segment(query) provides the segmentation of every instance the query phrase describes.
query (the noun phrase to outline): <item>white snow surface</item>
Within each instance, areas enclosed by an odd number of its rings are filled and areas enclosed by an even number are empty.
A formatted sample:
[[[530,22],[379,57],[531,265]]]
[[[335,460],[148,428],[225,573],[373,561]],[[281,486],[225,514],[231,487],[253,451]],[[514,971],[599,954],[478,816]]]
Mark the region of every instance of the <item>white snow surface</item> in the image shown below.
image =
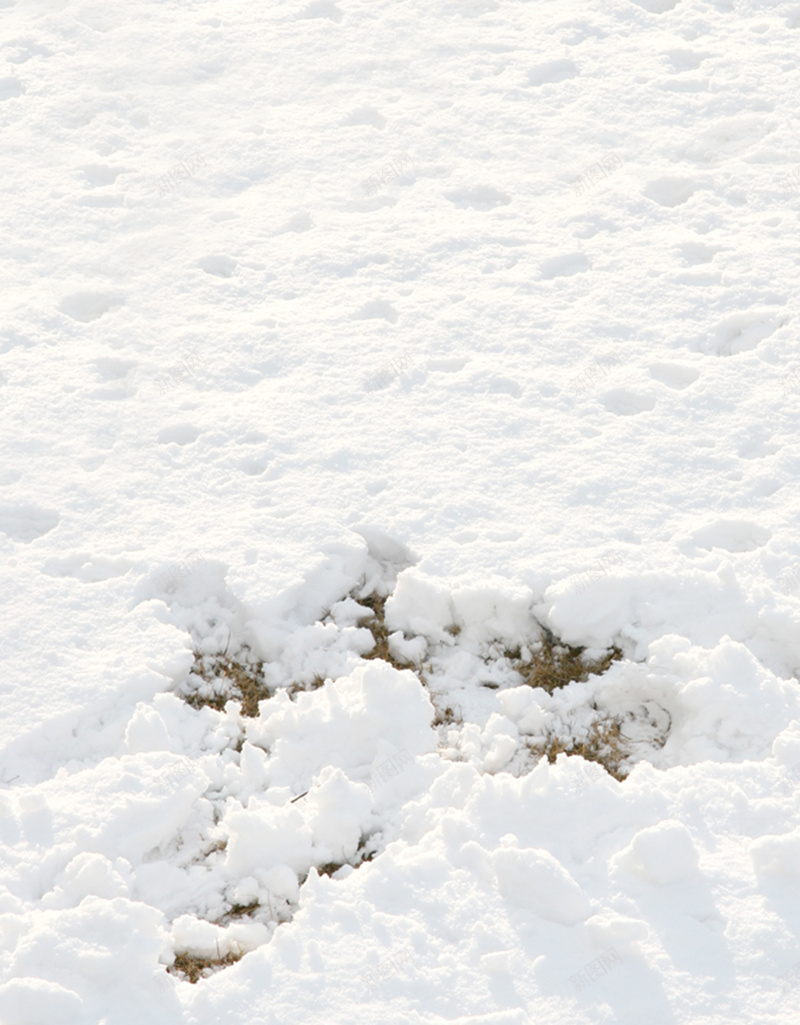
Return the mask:
[[[796,1024],[800,1013],[800,357],[797,352],[800,185],[800,8],[795,0],[279,0],[265,5],[239,0],[0,0],[1,246],[0,438],[0,1025],[379,1025],[667,1025]],[[186,703],[195,652],[261,661],[269,692],[253,718],[233,699],[220,710]],[[510,653],[532,651],[543,627],[596,658],[615,644],[623,654],[607,671],[550,693],[523,683]],[[583,737],[608,718],[625,723],[626,779],[578,756],[539,757],[537,744]],[[393,664],[374,658],[362,598],[383,595]],[[181,956],[225,963],[192,985],[175,967]]]

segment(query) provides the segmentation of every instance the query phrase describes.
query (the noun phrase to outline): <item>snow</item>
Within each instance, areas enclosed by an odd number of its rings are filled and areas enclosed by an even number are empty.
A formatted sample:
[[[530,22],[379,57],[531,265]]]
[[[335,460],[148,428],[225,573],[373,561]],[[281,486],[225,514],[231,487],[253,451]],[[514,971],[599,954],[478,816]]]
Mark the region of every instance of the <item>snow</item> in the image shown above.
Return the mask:
[[[0,1024],[5,1025],[257,1025],[364,1020],[430,1025],[523,1025],[530,1022],[717,1025],[797,1022],[800,906],[800,544],[798,540],[797,169],[798,7],[789,0],[535,0],[192,2],[0,0],[3,321],[0,325],[0,650]],[[621,651],[605,671],[551,692],[525,683],[518,667],[535,656],[544,629],[594,660]],[[220,658],[261,668],[255,716],[227,691],[216,707],[186,698],[214,696],[202,669]],[[626,756],[617,775],[580,753],[612,722]],[[179,967],[189,957],[211,965],[194,985]]]

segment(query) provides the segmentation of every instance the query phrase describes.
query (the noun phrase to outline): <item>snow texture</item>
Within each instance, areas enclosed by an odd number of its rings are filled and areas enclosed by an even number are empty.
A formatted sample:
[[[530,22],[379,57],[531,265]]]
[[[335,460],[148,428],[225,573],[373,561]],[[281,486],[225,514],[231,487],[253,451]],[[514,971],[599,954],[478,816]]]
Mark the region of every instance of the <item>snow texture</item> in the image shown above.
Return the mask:
[[[0,583],[3,595],[0,742],[0,1025],[283,1025],[288,1022],[441,1024],[796,1025],[800,1011],[800,548],[798,506],[800,360],[796,344],[800,148],[792,88],[800,81],[800,12],[794,0],[441,0],[305,0],[100,3],[96,0],[0,0],[3,321],[0,325]],[[609,669],[552,691],[528,685],[519,668],[548,634],[596,659],[618,648]],[[229,691],[216,702],[202,665],[248,665],[260,684],[254,715]],[[571,750],[614,722],[622,757],[615,769]]]

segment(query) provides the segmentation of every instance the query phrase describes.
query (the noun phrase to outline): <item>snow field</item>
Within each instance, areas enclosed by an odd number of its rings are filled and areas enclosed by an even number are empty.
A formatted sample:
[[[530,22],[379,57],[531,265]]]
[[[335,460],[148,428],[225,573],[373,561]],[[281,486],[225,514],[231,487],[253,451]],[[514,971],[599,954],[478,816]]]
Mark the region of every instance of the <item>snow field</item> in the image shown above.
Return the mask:
[[[3,130],[0,524],[0,696],[0,1025],[98,1025],[387,1021],[426,1025],[796,1023],[800,945],[797,926],[800,623],[797,521],[797,3],[744,0],[508,0],[239,2],[0,0],[0,120]],[[534,654],[541,627],[594,659],[621,650],[606,672],[550,693],[527,686],[518,668]],[[197,674],[224,656],[258,676],[246,701],[203,705],[216,685]],[[181,969],[193,960],[225,963],[192,986]],[[562,752],[616,745],[607,766]],[[384,607],[383,637],[356,599]]]

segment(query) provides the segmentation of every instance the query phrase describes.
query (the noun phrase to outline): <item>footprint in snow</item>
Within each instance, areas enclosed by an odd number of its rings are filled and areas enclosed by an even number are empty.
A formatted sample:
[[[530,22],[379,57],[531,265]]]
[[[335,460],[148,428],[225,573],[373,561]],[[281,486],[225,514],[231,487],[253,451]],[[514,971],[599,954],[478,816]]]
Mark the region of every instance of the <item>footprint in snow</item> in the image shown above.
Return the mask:
[[[113,307],[121,305],[124,301],[122,295],[109,293],[80,292],[66,297],[62,300],[60,308],[70,318],[83,323],[87,323],[100,318]]]
[[[552,258],[543,262],[540,269],[541,279],[548,280],[565,276],[569,276],[590,270],[590,262],[584,254],[579,252],[571,253]]]
[[[433,358],[428,360],[428,370],[453,373],[462,370],[468,361],[468,357],[446,357],[444,358]]]
[[[533,848],[519,848],[513,843],[514,837],[509,844],[494,851],[491,858],[500,893],[514,908],[522,908],[537,917],[566,926],[573,926],[584,921],[591,913],[589,901],[578,884],[565,867],[546,850]]]
[[[248,457],[239,461],[236,466],[242,473],[248,476],[258,476],[265,472],[268,467],[268,461]]]
[[[724,320],[717,328],[711,348],[716,355],[727,357],[751,350],[757,347],[761,341],[773,334],[779,327],[788,322],[788,317],[779,318],[767,313],[742,313],[732,315]]]
[[[330,0],[313,0],[298,17],[308,19],[326,18],[338,23],[342,21],[343,15],[342,11]]]
[[[367,303],[354,315],[355,319],[384,319],[392,323],[396,323],[399,318],[399,314],[387,301],[381,300],[374,300]]]
[[[702,243],[694,242],[689,242],[679,245],[684,259],[689,265],[693,265],[710,262],[714,257],[718,251]]]
[[[529,84],[536,87],[550,83],[556,83],[574,78],[579,74],[577,66],[570,59],[560,59],[541,64],[530,70],[528,74],[528,80]]]
[[[21,82],[17,79],[13,77],[0,78],[0,101],[3,101],[20,96],[24,91]]]
[[[496,11],[499,5],[493,0],[460,0],[456,6],[447,9],[447,13],[457,13],[463,16],[470,17],[476,17],[488,12]]]
[[[125,559],[116,559],[104,556],[94,556],[84,553],[77,553],[63,557],[50,559],[42,569],[45,574],[52,577],[68,577],[76,579],[84,583],[96,583],[101,582],[124,575],[133,567],[133,563]]]
[[[0,331],[0,355],[4,354],[16,346],[21,345],[26,347],[30,347],[34,344],[28,336],[22,334],[13,328],[8,327]]]
[[[703,134],[702,141],[703,147],[725,157],[740,155],[758,143],[778,127],[777,123],[761,114],[756,116],[748,115],[722,119],[713,123]]]
[[[656,404],[656,400],[652,396],[636,393],[623,388],[617,388],[605,393],[601,398],[602,403],[608,411],[620,416],[632,416],[643,412],[652,410]]]
[[[772,535],[768,529],[749,521],[720,519],[697,530],[690,536],[689,541],[697,547],[707,550],[720,549],[733,553],[750,552],[764,546],[770,539]]]
[[[660,205],[669,208],[676,207],[686,202],[694,192],[694,183],[687,179],[668,177],[664,177],[650,182],[643,191],[645,196]]]
[[[18,51],[13,55],[11,55],[6,58],[9,63],[18,64],[26,63],[30,59],[35,56],[39,56],[48,57],[52,56],[51,51],[30,39],[16,40],[15,45]],[[0,0],[0,8],[12,6],[12,2],[5,3]]]
[[[198,263],[202,270],[211,275],[227,278],[232,276],[237,265],[237,260],[224,255],[211,255],[200,259]]]
[[[128,376],[135,366],[134,362],[122,360],[116,358],[102,357],[94,360],[93,364],[100,379],[108,387],[96,389],[92,394],[92,398],[109,399],[120,399],[130,397],[134,392],[134,387],[132,382],[128,380]]]
[[[343,126],[370,125],[382,131],[385,127],[387,120],[377,109],[371,106],[364,106],[354,109],[340,124]]]
[[[707,55],[696,53],[692,51],[680,49],[673,49],[666,52],[666,56],[670,59],[676,72],[680,72],[696,70],[705,59],[707,59]]]
[[[193,443],[202,434],[201,430],[188,423],[182,423],[169,426],[162,429],[158,435],[158,443],[165,444],[175,443],[181,446]]]
[[[107,208],[124,206],[124,197],[120,194],[115,195],[89,195],[81,196],[77,201],[78,205],[100,208]]]
[[[522,394],[522,389],[518,382],[506,377],[491,377],[486,380],[485,387],[486,391],[501,394],[507,394],[515,398],[519,398]]]
[[[100,33],[107,33],[120,27],[121,19],[119,13],[115,10],[113,5],[98,6],[92,8],[86,7],[80,8],[76,16],[79,22]]]
[[[60,518],[57,512],[28,504],[19,503],[0,506],[0,531],[12,540],[27,544],[51,531],[58,525]]]
[[[753,437],[751,436],[740,446],[737,453],[740,458],[748,460],[766,458],[777,453],[780,449],[780,445],[771,441],[769,437]]]
[[[290,218],[276,234],[282,234],[290,232],[301,233],[311,229],[313,225],[312,219],[309,213],[305,211],[299,211]]]
[[[678,0],[631,0],[635,5],[650,13],[665,13],[672,10],[677,6]]]
[[[649,367],[650,374],[653,378],[675,389],[683,390],[699,378],[699,371],[689,366],[673,364],[654,364]]]
[[[123,168],[115,168],[104,165],[82,165],[81,170],[88,183],[92,188],[109,185],[113,184],[121,172]]]
[[[460,208],[472,208],[477,210],[488,211],[498,206],[510,204],[511,198],[503,192],[487,185],[479,185],[471,188],[455,190],[445,194],[447,199]]]

